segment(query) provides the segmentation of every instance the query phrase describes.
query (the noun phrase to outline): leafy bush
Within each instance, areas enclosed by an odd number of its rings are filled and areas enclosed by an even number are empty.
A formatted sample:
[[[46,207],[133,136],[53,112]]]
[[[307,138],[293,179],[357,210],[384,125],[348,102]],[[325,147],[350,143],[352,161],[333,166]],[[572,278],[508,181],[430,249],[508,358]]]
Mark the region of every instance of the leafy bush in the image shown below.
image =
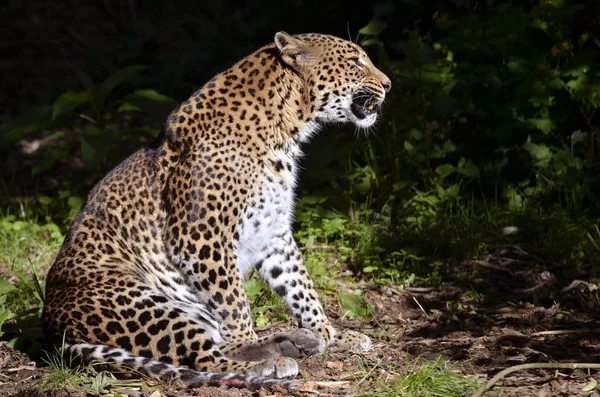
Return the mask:
[[[434,13],[430,32],[422,33],[418,26],[407,34],[407,40],[388,44],[403,55],[403,60],[388,59],[383,41],[370,39],[369,44],[377,45],[382,64],[391,73],[394,83],[385,124],[378,133],[372,152],[378,156],[368,156],[364,161],[377,171],[374,195],[388,204],[390,195],[394,197],[392,212],[398,212],[403,222],[423,227],[428,219],[435,217],[436,209],[472,192],[479,198],[505,202],[510,208],[518,210],[529,200],[547,194],[575,188],[571,181],[591,168],[593,154],[585,144],[596,138],[592,122],[600,103],[600,72],[597,49],[600,41],[590,32],[574,34],[574,15],[584,10],[584,6],[547,2],[528,8],[511,3],[500,4],[487,2],[485,6],[466,14]]]
[[[383,112],[383,121],[372,138],[358,142],[329,137],[338,153],[338,172],[345,177],[336,177],[330,164],[314,171],[320,175],[312,177],[309,165],[304,190],[311,192],[311,206],[301,199],[298,216],[300,241],[311,243],[320,238],[325,244],[332,239],[351,248],[360,259],[362,271],[388,279],[435,283],[441,280],[442,263],[450,258],[454,262],[482,255],[481,244],[513,243],[528,239],[551,257],[563,257],[568,269],[600,271],[587,235],[600,220],[598,165],[598,108],[600,104],[599,40],[593,32],[593,23],[582,18],[585,6],[561,1],[542,1],[538,5],[522,2],[481,2],[473,9],[449,5],[433,11],[425,6],[417,23],[400,38],[394,28],[395,11],[383,12],[360,31],[359,42],[378,57],[380,66],[394,82]],[[502,236],[502,227],[517,224],[533,233],[511,237]],[[562,232],[550,237],[546,228],[551,224]],[[332,215],[334,209],[348,209],[348,215]],[[339,230],[325,229],[334,220]],[[344,194],[335,193],[323,185],[328,184]]]
[[[0,126],[0,149],[33,133],[45,130],[56,130],[52,137],[60,142],[46,151],[41,161],[32,168],[32,173],[36,175],[47,171],[66,159],[79,150],[85,165],[88,169],[95,168],[104,161],[108,154],[116,145],[118,141],[134,136],[142,143],[157,136],[160,131],[156,128],[136,125],[132,120],[131,114],[143,112],[161,123],[177,104],[174,100],[149,89],[133,91],[123,96],[118,100],[113,100],[110,95],[121,85],[136,77],[145,67],[136,65],[120,69],[100,83],[95,84],[87,74],[74,66],[73,70],[84,87],[83,91],[67,91],[56,98],[52,104],[32,109]],[[125,126],[121,126],[115,118],[120,113],[126,113]],[[68,128],[70,133],[61,132],[58,128]],[[83,121],[83,126],[79,126],[77,121]]]

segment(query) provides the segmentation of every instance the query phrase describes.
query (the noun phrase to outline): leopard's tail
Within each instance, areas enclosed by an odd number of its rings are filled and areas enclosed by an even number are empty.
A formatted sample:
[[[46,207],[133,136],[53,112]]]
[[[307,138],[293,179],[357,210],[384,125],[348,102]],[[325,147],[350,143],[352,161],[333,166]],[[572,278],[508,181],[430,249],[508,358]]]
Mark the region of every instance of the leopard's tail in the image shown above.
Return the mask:
[[[219,386],[233,388],[248,388],[254,390],[262,387],[269,388],[275,385],[288,389],[298,384],[290,380],[260,377],[235,373],[223,374],[197,371],[180,367],[143,357],[133,355],[127,350],[103,345],[82,343],[82,344],[64,344],[64,354],[81,360],[84,365],[97,364],[110,370],[115,370],[121,373],[125,372],[145,376],[165,384],[176,385],[183,388],[192,388],[204,386]]]

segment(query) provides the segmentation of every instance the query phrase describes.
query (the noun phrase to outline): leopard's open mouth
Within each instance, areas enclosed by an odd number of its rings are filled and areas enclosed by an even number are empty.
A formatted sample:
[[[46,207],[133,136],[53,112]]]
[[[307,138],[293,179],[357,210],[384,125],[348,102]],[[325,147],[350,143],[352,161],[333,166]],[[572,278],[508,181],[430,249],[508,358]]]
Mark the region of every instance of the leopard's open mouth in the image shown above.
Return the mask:
[[[365,92],[361,92],[353,96],[351,107],[351,111],[357,119],[361,120],[369,116],[375,114],[380,108],[382,101],[376,96]]]

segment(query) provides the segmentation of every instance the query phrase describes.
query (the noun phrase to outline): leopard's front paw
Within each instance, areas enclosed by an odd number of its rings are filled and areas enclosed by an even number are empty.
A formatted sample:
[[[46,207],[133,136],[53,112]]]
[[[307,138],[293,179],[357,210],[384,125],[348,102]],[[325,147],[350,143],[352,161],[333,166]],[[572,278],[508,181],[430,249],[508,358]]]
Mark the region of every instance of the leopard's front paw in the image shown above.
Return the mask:
[[[371,340],[368,336],[355,331],[349,330],[344,330],[337,333],[334,339],[330,345],[332,349],[339,351],[354,351],[367,350],[371,348],[372,344]]]
[[[301,329],[293,329],[293,330],[278,334],[273,335],[273,340],[280,352],[281,356],[286,357],[294,357],[309,356],[320,353],[319,349],[322,342],[320,337],[309,330]]]
[[[271,378],[294,378],[298,373],[298,364],[293,358],[283,357],[282,358],[265,360],[255,364],[248,373],[248,375]]]
[[[322,354],[328,346],[329,346],[335,341],[336,337],[336,330],[328,323],[321,323],[312,331],[320,337],[319,339],[318,354]]]
[[[355,331],[349,330],[336,331],[329,323],[323,322],[313,329],[313,332],[320,336],[320,342],[318,348],[318,354],[322,354],[326,348],[330,348],[335,351],[361,351],[370,349],[372,345],[371,339],[367,336]]]

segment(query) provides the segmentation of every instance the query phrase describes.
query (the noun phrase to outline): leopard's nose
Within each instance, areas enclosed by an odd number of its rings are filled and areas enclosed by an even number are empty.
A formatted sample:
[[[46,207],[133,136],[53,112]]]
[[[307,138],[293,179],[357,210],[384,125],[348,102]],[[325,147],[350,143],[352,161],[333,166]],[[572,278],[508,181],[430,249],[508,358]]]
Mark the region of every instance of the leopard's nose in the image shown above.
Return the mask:
[[[390,80],[387,80],[382,82],[382,85],[386,93],[388,93],[391,89],[391,87],[392,85]]]

